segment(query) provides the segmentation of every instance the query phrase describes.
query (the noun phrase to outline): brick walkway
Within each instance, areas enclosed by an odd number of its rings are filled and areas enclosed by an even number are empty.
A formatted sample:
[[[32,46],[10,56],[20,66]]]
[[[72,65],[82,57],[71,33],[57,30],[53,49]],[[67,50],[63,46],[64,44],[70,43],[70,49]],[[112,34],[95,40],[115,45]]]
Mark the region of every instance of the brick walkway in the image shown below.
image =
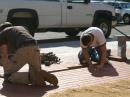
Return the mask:
[[[111,58],[110,62],[113,64],[105,66],[104,70],[97,74],[93,74],[89,71],[87,67],[82,67],[79,63],[77,56],[79,49],[80,51],[79,42],[77,41],[73,41],[71,42],[56,43],[51,44],[51,43],[43,45],[40,45],[41,51],[42,52],[49,52],[53,51],[57,56],[61,58],[62,63],[60,64],[55,64],[49,67],[44,67],[46,66],[42,65],[42,68],[54,74],[58,77],[59,81],[59,87],[53,87],[48,85],[47,87],[42,88],[38,88],[29,86],[19,85],[7,85],[3,86],[2,84],[3,80],[4,79],[0,78],[0,97],[44,97],[51,93],[52,93],[70,88],[76,88],[85,86],[94,85],[98,84],[111,82],[122,79],[126,79],[130,78],[130,61],[129,61],[126,63],[127,62],[115,61],[115,59],[120,59],[117,55],[117,42],[115,41],[107,42],[107,48],[111,49]],[[127,55],[128,59],[130,60],[130,42],[127,42]],[[27,66],[24,66],[23,69],[24,70],[26,71],[27,70]],[[2,67],[0,67],[0,70],[2,74]]]

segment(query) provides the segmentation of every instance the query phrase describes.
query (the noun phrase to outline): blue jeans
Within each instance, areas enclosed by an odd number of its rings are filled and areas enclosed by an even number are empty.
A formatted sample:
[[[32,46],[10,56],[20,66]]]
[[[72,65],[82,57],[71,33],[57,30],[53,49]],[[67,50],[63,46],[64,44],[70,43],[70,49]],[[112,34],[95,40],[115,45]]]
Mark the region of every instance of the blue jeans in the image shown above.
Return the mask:
[[[90,55],[91,61],[93,61],[99,63],[100,59],[100,54],[98,50],[93,48],[89,48],[88,51]],[[80,64],[86,64],[87,62],[84,57],[82,49],[78,54],[78,59],[79,57]]]

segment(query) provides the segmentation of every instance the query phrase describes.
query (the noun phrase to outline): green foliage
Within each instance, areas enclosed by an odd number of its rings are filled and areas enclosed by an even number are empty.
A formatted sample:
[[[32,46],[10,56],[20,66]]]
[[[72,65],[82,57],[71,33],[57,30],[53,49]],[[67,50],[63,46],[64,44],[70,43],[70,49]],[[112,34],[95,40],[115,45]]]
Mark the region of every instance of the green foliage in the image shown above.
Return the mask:
[[[53,64],[60,64],[61,62],[60,58],[56,56],[53,52],[48,52],[50,53],[42,53],[41,56],[41,63],[45,64],[45,66],[49,66]]]

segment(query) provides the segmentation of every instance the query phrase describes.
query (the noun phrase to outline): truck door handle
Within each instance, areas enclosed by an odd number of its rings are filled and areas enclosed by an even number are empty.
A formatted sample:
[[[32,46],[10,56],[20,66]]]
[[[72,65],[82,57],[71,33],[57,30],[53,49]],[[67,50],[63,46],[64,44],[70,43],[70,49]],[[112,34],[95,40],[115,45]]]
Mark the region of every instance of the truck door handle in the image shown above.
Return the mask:
[[[74,7],[70,6],[67,6],[67,9],[72,9]]]

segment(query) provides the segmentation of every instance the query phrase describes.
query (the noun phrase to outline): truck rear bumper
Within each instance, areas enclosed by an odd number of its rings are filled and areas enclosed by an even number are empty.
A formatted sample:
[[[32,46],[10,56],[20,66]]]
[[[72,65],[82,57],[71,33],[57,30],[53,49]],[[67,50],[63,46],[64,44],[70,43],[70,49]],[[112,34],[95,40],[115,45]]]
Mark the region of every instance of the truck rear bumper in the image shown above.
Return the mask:
[[[117,24],[117,17],[116,16],[112,16],[112,27],[115,27]]]

